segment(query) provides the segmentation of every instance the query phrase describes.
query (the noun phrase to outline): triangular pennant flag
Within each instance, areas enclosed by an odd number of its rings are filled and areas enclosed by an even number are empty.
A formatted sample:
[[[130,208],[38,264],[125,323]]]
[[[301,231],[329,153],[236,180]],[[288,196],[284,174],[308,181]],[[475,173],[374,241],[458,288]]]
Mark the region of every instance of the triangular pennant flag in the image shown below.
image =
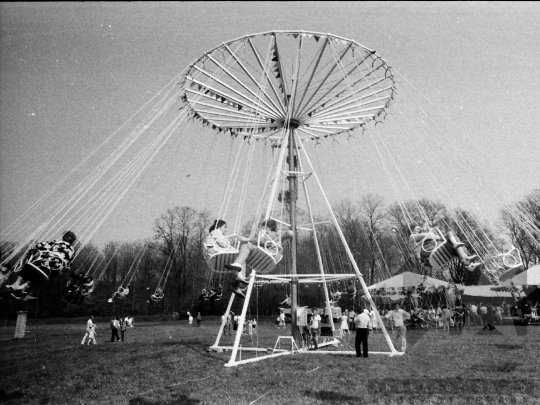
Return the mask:
[[[314,40],[315,38],[316,42],[318,42],[320,38],[320,36],[314,35]]]

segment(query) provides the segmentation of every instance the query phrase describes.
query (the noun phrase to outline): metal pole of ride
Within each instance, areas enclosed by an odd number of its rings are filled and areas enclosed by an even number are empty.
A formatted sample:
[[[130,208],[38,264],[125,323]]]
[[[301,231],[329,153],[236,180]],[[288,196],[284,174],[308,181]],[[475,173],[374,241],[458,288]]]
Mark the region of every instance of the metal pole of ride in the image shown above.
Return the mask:
[[[297,159],[295,151],[295,142],[294,131],[297,126],[296,122],[289,123],[288,161],[289,171],[288,177],[289,185],[289,201],[290,217],[291,231],[293,232],[293,236],[291,240],[291,266],[290,273],[293,277],[291,279],[291,335],[297,344],[299,340],[296,313],[297,308],[298,290],[298,281],[296,277],[293,276],[297,274],[297,231],[296,210],[297,188],[297,175],[296,173],[298,170],[296,166]]]

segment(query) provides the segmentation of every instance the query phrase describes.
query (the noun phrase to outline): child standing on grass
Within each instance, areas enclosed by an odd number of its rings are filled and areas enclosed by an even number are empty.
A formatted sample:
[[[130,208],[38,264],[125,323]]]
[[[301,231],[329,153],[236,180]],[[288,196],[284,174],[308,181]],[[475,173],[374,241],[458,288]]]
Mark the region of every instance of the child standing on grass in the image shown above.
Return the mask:
[[[112,335],[111,336],[111,342],[117,341],[120,341],[120,338],[118,334],[119,328],[120,328],[119,317],[115,317],[111,322],[111,331]]]
[[[202,317],[199,311],[196,319],[197,323],[197,327],[200,327],[202,319]]]
[[[120,321],[120,336],[121,342],[124,342],[124,338],[126,329],[127,329],[126,325],[125,320],[121,318]]]
[[[450,319],[452,316],[452,312],[448,307],[444,306],[442,310],[443,330],[444,332],[448,327],[448,331],[450,331]]]
[[[90,330],[92,326],[94,326],[93,320],[95,316],[91,315],[87,322],[86,332],[81,342],[81,345],[84,345],[86,341],[90,334]]]
[[[188,316],[188,318],[189,326],[193,326],[193,317],[190,312],[187,312]]]
[[[87,345],[90,345],[91,341],[95,346],[96,342],[95,338],[97,334],[95,330],[97,326],[95,324],[91,324],[93,325],[89,326],[88,333],[88,341]]]
[[[341,318],[341,328],[343,335],[348,334],[350,334],[348,323],[348,319],[346,314],[344,312]]]

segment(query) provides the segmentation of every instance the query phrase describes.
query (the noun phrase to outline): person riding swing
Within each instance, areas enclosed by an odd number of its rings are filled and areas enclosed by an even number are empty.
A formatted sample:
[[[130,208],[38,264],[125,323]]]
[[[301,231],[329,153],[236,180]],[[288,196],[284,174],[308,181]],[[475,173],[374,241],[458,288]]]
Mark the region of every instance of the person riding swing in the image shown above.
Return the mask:
[[[58,276],[69,270],[74,259],[74,244],[76,240],[76,235],[71,231],[66,231],[62,236],[62,240],[58,240],[38,243],[33,248],[28,251],[23,262],[24,263],[15,282],[6,287],[13,297],[19,300],[27,301],[37,299],[37,292],[42,285],[49,280]]]
[[[108,301],[110,303],[112,303],[114,298],[125,299],[129,293],[130,289],[130,287],[129,285],[125,287],[121,286],[118,289]]]
[[[280,236],[277,232],[277,222],[271,218],[261,223],[261,232],[259,232],[257,236],[248,240],[240,246],[239,252],[234,262],[230,264],[226,264],[225,267],[230,270],[234,270],[238,272],[236,277],[232,284],[232,290],[237,296],[246,297],[241,290],[241,284],[248,284],[246,277],[246,262],[251,252],[260,247],[265,250],[275,254],[281,248],[280,241]],[[292,238],[293,234],[290,230],[281,234],[281,240]]]
[[[452,231],[448,231],[443,237],[442,233],[436,228],[431,228],[426,224],[422,227],[417,225],[412,227],[412,232],[409,238],[409,245],[416,258],[420,260],[422,264],[428,267],[433,267],[429,261],[430,258],[438,246],[445,244],[454,255],[458,257],[467,270],[472,271],[482,265],[482,263],[474,261],[478,259],[478,255],[469,255],[464,245]],[[446,239],[446,244],[444,241],[444,236]]]

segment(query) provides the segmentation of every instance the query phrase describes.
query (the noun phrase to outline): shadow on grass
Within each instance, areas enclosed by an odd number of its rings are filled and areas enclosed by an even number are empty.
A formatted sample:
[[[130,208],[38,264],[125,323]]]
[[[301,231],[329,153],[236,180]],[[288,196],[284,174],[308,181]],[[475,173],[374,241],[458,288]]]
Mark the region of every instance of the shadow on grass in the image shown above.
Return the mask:
[[[3,403],[11,400],[19,399],[25,396],[24,395],[21,391],[15,391],[9,394],[4,391],[5,390],[0,389],[0,403]]]
[[[359,397],[352,396],[343,394],[337,392],[329,391],[315,391],[307,390],[303,393],[308,397],[323,401],[340,401],[338,402],[349,401],[355,403],[362,403]]]
[[[173,341],[169,341],[163,342],[163,345],[167,346],[172,345],[194,346],[199,346],[204,347],[201,343],[201,342],[202,341],[193,339],[191,340],[182,340],[178,341],[178,340]]]
[[[491,344],[491,346],[493,346],[497,348],[497,349],[508,350],[513,350],[520,349],[524,346],[523,345],[515,344]]]
[[[200,404],[200,400],[190,398],[185,395],[178,395],[173,399],[167,402],[163,402],[162,400],[155,401],[138,397],[131,400],[129,402],[130,405],[178,405],[176,404],[189,405]]]
[[[498,372],[513,372],[517,367],[522,364],[510,362],[504,362],[499,364],[493,365],[495,364],[477,364],[470,367],[471,370],[479,371]]]

